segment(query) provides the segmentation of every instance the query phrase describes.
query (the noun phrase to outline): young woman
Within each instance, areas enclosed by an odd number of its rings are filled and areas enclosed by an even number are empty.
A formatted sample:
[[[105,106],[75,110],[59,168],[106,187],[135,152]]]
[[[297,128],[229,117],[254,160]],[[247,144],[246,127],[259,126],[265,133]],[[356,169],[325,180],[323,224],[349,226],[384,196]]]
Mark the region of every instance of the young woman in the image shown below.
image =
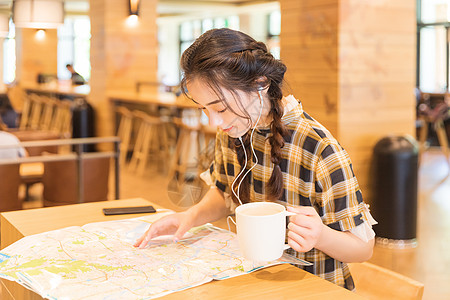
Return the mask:
[[[176,242],[192,227],[217,220],[232,213],[238,204],[254,201],[283,201],[293,205],[287,209],[297,214],[291,218],[288,227],[288,242],[291,247],[290,253],[314,264],[304,269],[332,282],[352,290],[354,285],[346,262],[360,262],[371,258],[374,241],[374,233],[371,227],[374,222],[364,202],[347,153],[325,128],[304,111],[300,102],[291,95],[283,97],[282,86],[286,66],[270,54],[264,44],[241,32],[228,29],[214,29],[203,34],[182,54],[181,67],[184,72],[182,86],[184,93],[205,110],[211,125],[218,127],[215,150],[215,159],[204,179],[211,184],[211,188],[199,203],[185,211],[168,216],[154,223],[134,245],[143,249],[152,238],[160,235],[173,234]]]

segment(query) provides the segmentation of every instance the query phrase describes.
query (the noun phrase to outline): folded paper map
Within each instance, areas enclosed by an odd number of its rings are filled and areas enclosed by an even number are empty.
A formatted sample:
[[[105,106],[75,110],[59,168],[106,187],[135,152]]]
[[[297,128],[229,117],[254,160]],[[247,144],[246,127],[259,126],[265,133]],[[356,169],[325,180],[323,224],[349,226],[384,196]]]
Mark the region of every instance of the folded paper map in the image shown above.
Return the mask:
[[[133,246],[134,241],[143,234],[150,224],[168,213],[160,213],[138,218],[114,221],[92,223],[79,227],[69,227],[25,237],[0,251],[0,277],[17,282],[47,299],[150,299],[203,284],[213,280],[220,280],[248,273],[267,266],[283,263],[310,264],[287,255],[276,261],[257,264],[251,261],[246,260],[241,256],[236,235],[232,232],[217,228],[209,224],[191,229],[185,237],[177,243],[172,242],[171,237],[154,239],[146,249],[138,249]]]

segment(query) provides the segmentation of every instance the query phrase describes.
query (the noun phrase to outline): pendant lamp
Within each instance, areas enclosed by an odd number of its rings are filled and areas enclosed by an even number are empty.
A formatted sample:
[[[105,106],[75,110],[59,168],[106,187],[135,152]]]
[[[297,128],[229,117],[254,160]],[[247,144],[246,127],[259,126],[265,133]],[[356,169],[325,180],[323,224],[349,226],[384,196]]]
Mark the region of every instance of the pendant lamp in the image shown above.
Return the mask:
[[[13,5],[13,21],[16,27],[23,28],[32,28],[43,29],[56,28],[64,23],[64,5],[63,0],[14,0]]]

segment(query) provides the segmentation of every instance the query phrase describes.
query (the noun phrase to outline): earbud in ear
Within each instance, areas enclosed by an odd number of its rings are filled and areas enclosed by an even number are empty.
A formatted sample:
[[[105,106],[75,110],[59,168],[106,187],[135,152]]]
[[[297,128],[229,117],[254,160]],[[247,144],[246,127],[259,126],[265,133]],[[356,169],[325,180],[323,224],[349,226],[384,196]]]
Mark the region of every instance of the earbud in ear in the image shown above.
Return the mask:
[[[259,92],[263,90],[264,88],[264,86],[260,85],[259,87],[258,85],[257,91]]]

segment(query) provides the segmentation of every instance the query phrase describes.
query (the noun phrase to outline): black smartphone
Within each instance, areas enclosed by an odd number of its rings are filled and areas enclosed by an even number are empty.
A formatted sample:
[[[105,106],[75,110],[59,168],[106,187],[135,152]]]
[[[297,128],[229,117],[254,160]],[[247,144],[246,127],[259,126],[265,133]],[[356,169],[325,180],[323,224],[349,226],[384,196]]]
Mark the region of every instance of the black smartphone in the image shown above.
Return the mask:
[[[103,208],[103,211],[104,215],[110,215],[129,214],[150,213],[155,213],[156,211],[154,207],[152,206],[137,206],[135,207],[125,207],[107,208]]]

